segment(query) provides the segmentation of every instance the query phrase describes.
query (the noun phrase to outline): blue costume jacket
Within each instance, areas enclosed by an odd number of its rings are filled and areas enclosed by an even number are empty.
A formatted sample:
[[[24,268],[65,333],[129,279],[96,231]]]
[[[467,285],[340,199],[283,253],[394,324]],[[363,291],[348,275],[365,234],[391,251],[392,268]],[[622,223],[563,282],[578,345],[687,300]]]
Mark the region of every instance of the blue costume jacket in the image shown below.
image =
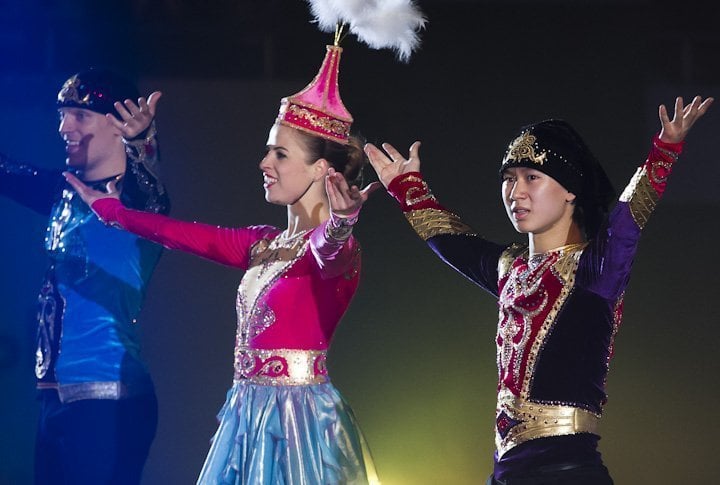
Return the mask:
[[[160,247],[129,233],[105,226],[65,181],[59,170],[44,170],[12,161],[0,154],[0,193],[40,213],[50,217],[45,240],[49,263],[39,297],[38,322],[38,345],[36,353],[36,374],[39,389],[57,389],[61,401],[70,402],[81,399],[118,399],[152,392],[152,383],[141,357],[136,321],[144,298],[147,284],[161,253]],[[158,213],[168,213],[169,200],[157,174],[157,145],[153,126],[144,139],[126,141],[127,168],[121,182],[123,203],[130,207]],[[86,183],[101,190],[110,179]]]

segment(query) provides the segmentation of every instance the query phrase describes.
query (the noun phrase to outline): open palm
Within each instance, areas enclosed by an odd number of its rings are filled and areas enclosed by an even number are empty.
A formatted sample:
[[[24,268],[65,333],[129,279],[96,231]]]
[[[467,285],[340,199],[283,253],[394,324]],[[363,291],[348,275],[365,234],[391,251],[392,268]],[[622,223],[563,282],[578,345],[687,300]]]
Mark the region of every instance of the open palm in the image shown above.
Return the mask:
[[[409,158],[405,158],[391,145],[386,143],[381,144],[384,152],[372,144],[365,144],[365,151],[373,168],[382,184],[387,188],[394,178],[405,173],[420,171],[420,165],[419,150],[421,143],[417,141],[410,146],[409,154]]]
[[[665,106],[660,104],[659,111],[659,115],[662,126],[660,138],[663,142],[672,143],[677,143],[682,142],[693,125],[697,120],[705,114],[714,100],[713,98],[708,98],[703,101],[701,96],[695,96],[691,104],[684,106],[682,97],[676,98],[674,115],[672,120],[670,120]]]
[[[74,175],[68,172],[64,172],[63,174],[68,183],[74,188],[83,201],[91,207],[94,202],[100,199],[107,198],[114,198],[119,199],[120,195],[116,185],[116,181],[110,181],[107,185],[107,193],[96,190],[88,186],[80,180]]]

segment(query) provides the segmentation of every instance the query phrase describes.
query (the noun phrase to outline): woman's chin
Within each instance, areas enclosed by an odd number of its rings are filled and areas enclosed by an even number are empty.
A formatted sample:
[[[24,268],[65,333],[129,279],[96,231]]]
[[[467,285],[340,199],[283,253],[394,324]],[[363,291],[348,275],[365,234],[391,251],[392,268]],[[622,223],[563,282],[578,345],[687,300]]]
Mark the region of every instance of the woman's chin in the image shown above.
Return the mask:
[[[275,197],[274,197],[266,191],[265,196],[265,201],[269,203],[275,205],[288,205],[285,201],[279,200]]]

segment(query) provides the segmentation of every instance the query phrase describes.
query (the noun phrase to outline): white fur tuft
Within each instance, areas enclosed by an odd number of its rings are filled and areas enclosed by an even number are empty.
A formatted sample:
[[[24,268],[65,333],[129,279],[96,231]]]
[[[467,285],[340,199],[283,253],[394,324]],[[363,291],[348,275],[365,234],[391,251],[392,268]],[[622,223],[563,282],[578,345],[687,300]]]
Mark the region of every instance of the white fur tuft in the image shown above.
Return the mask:
[[[321,31],[333,32],[337,24],[348,24],[350,32],[357,36],[359,40],[374,49],[390,48],[395,50],[399,59],[404,62],[408,61],[412,53],[419,44],[419,31],[424,28],[426,21],[422,13],[412,0],[308,0],[313,14]]]
[[[324,32],[333,32],[335,29],[338,23],[343,23],[339,13],[335,7],[333,0],[311,0],[309,1],[311,12],[314,17],[319,29]]]

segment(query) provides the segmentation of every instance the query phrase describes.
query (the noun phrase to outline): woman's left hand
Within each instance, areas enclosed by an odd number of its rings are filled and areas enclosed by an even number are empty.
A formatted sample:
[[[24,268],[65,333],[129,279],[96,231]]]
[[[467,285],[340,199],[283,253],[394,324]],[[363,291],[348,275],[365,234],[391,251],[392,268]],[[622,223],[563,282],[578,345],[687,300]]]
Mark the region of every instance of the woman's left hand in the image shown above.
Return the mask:
[[[355,185],[349,186],[343,175],[336,172],[333,168],[329,168],[325,181],[325,185],[330,205],[330,212],[340,217],[352,217],[358,214],[363,204],[368,198],[370,194],[380,187],[380,182],[373,182],[361,190]]]
[[[119,199],[120,195],[114,180],[107,183],[107,193],[92,189],[72,174],[68,172],[63,172],[63,175],[69,184],[75,189],[78,194],[87,205],[91,207],[93,203],[99,199],[108,198],[114,198]]]
[[[660,140],[667,143],[679,143],[684,140],[694,123],[705,114],[714,100],[713,98],[708,98],[703,101],[701,96],[695,96],[691,104],[684,106],[682,97],[676,98],[675,105],[675,112],[672,120],[670,120],[665,105],[659,105],[659,115],[662,126],[660,134]]]
[[[122,102],[115,102],[114,106],[122,121],[109,112],[106,116],[110,122],[122,132],[123,137],[127,140],[133,139],[148,129],[155,116],[158,102],[162,94],[160,91],[154,91],[147,99],[143,97],[138,98],[136,105],[133,100],[127,99]]]

